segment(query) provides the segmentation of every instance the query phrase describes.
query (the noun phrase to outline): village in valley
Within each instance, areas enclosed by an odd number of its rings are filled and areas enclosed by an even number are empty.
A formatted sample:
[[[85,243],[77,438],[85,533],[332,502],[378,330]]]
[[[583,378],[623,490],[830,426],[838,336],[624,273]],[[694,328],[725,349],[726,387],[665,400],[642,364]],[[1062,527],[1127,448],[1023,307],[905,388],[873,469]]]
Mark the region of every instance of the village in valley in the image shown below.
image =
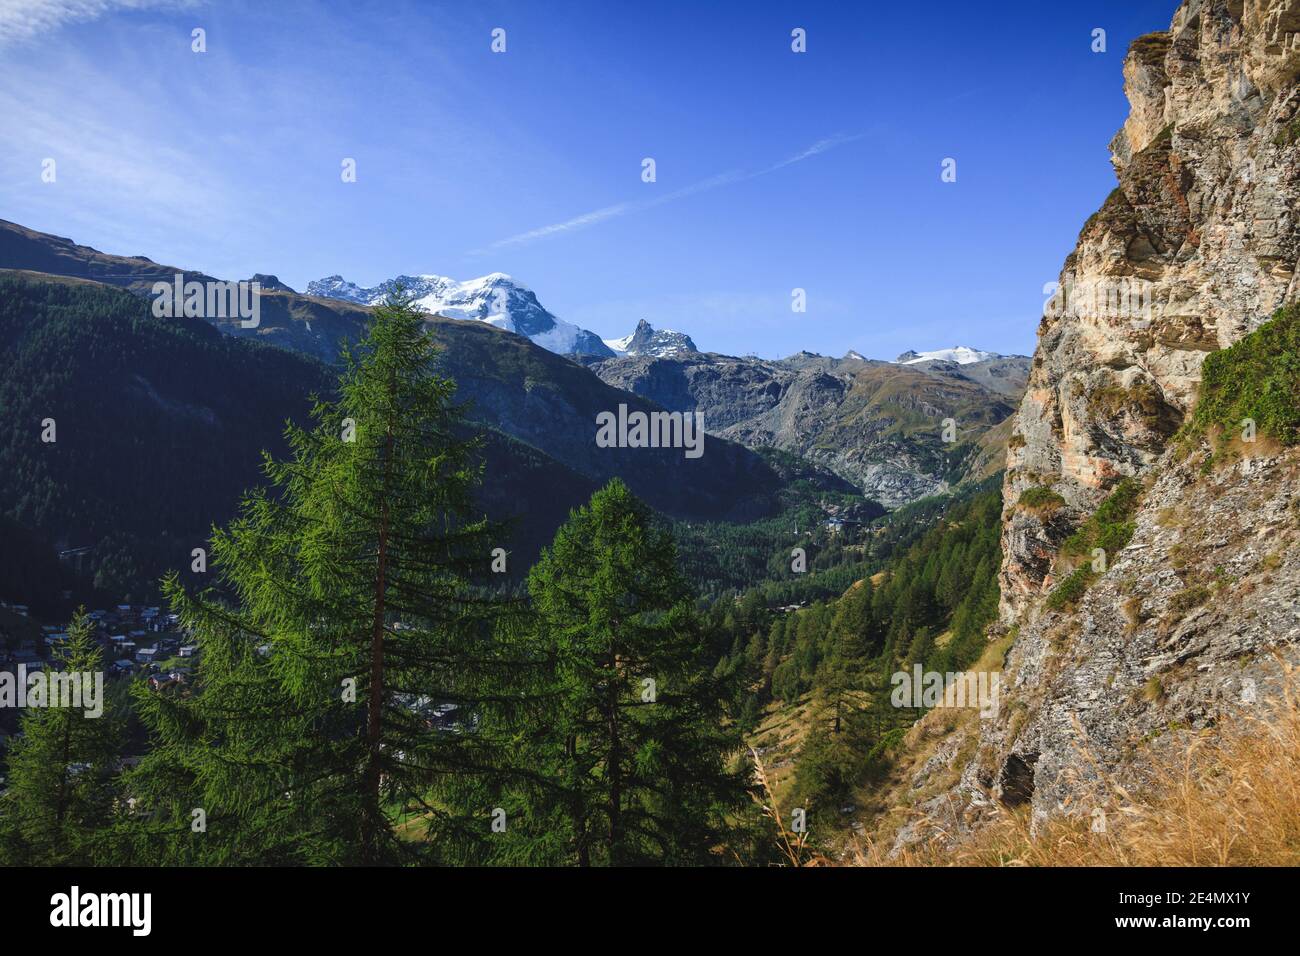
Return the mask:
[[[135,678],[146,681],[152,690],[188,693],[200,649],[180,627],[177,616],[152,605],[122,604],[87,611],[87,616],[94,627],[93,635],[103,654],[105,680],[111,684]],[[36,672],[61,669],[57,650],[69,637],[67,624],[42,624],[34,618],[28,606],[0,601],[0,673],[31,675]],[[7,751],[9,739],[17,733],[21,710],[15,706],[0,708],[0,758]],[[0,792],[5,788],[0,777]]]
[[[156,606],[121,604],[108,609],[94,609],[86,613],[95,628],[94,636],[102,651],[107,677],[145,676],[155,688],[167,684],[183,685],[189,682],[198,649],[179,628],[177,616]],[[24,664],[27,672],[56,666],[55,651],[69,637],[66,625],[36,624],[30,629],[6,627],[0,622],[0,669],[13,671],[18,664]],[[27,606],[0,602],[0,611],[24,621],[32,620]]]

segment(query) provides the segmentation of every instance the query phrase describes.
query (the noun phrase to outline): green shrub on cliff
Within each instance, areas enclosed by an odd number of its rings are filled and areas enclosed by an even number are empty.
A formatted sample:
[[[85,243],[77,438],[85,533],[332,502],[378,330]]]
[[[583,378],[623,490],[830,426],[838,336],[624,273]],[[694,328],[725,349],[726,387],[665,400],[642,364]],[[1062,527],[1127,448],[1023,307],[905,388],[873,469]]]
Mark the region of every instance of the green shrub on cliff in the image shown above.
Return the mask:
[[[1035,510],[1055,510],[1065,504],[1065,499],[1058,493],[1047,487],[1038,486],[1029,488],[1022,492],[1017,502],[1018,507]]]
[[[1209,355],[1202,366],[1202,380],[1198,402],[1187,429],[1188,436],[1202,434],[1212,429],[1221,429],[1224,434],[1240,432],[1245,419],[1254,420],[1257,431],[1285,445],[1300,444],[1300,305],[1294,303],[1277,311],[1271,320],[1232,346]]]
[[[1141,483],[1134,478],[1126,477],[1121,480],[1097,509],[1064,543],[1062,549],[1063,553],[1076,556],[1089,555],[1096,548],[1104,549],[1109,556],[1115,554],[1127,544],[1134,531],[1133,515],[1137,508],[1142,489]]]
[[[1076,569],[1051,591],[1046,601],[1047,608],[1054,610],[1062,610],[1074,607],[1084,594],[1097,575],[1087,565]]]

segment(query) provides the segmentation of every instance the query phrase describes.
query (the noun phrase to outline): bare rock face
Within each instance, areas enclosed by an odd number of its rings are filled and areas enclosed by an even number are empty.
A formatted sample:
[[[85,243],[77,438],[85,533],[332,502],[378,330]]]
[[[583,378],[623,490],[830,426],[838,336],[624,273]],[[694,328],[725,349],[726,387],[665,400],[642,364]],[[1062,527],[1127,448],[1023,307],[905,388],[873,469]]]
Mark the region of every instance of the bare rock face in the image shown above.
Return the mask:
[[[1199,454],[1180,464],[1169,454],[1152,470],[1133,538],[1072,610],[1043,610],[1022,625],[1007,656],[1002,677],[1003,699],[995,717],[981,721],[979,743],[957,786],[923,808],[960,836],[1011,808],[1029,803],[1035,820],[1068,813],[1087,813],[1117,783],[1130,790],[1143,784],[1146,752],[1185,745],[1189,735],[1205,731],[1231,715],[1260,715],[1283,697],[1287,670],[1300,661],[1300,449],[1265,453],[1202,474]],[[899,833],[898,844],[917,838],[916,833]]]
[[[1005,443],[1005,430],[998,429],[1011,417],[1025,379],[1026,357],[1000,356],[967,364],[934,360],[905,365],[849,357],[838,359],[804,353],[777,360],[682,351],[671,355],[627,355],[588,364],[604,382],[657,402],[672,411],[702,412],[706,431],[752,448],[773,447],[802,456],[857,486],[862,493],[890,508],[946,491],[952,483],[985,477],[1001,466],[986,467],[981,454]],[[951,447],[942,440],[945,418],[960,424],[956,443]]]
[[[1049,569],[1063,536],[1076,521],[1093,510],[1120,477],[1142,474],[1157,459],[1194,400],[1205,355],[1233,343],[1266,321],[1276,308],[1299,295],[1300,232],[1300,0],[1185,0],[1168,31],[1135,40],[1123,64],[1130,115],[1110,146],[1119,185],[1085,226],[1061,273],[1057,292],[1045,309],[1029,383],[1014,424],[1007,461],[1001,613],[1007,625],[1026,615],[1037,597],[1054,585]],[[1048,487],[1064,499],[1063,508],[1046,516],[1015,507],[1023,491]]]

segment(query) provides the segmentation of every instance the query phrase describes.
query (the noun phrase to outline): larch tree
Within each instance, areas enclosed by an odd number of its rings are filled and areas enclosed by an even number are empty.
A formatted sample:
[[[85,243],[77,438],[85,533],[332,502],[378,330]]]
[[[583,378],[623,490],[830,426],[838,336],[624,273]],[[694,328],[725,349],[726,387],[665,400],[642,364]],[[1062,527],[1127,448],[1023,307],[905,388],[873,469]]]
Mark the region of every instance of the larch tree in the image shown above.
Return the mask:
[[[104,839],[114,815],[116,802],[114,787],[122,744],[121,723],[106,706],[102,653],[93,635],[94,627],[83,611],[78,611],[41,680],[45,689],[39,698],[29,701],[9,754],[8,790],[0,799],[0,853],[10,864],[43,865],[92,865],[105,861],[109,843]]]
[[[723,853],[733,826],[751,805],[747,779],[750,772],[730,710],[737,696],[727,680],[715,676],[704,628],[677,567],[674,541],[620,479],[614,479],[564,523],[529,575],[537,642],[552,664],[545,716],[524,743],[547,783],[529,783],[528,812],[512,842],[522,860],[590,865],[699,864],[730,861]]]
[[[449,777],[498,774],[506,757],[490,734],[478,732],[486,709],[512,710],[520,697],[509,685],[528,669],[499,638],[503,604],[483,583],[500,532],[475,509],[477,441],[466,430],[451,381],[438,376],[423,314],[399,294],[375,310],[366,339],[345,351],[337,398],[315,401],[311,430],[288,426],[289,461],[264,460],[269,486],[248,494],[234,523],[214,532],[209,562],[217,581],[212,591],[191,597],[172,578],[167,594],[202,648],[196,691],[188,695],[140,693],[142,713],[157,742],[133,782],[157,829],[172,841],[169,857],[210,861],[372,865],[435,860],[464,836],[488,827],[486,809],[438,800],[439,784]],[[205,828],[193,826],[200,809]]]

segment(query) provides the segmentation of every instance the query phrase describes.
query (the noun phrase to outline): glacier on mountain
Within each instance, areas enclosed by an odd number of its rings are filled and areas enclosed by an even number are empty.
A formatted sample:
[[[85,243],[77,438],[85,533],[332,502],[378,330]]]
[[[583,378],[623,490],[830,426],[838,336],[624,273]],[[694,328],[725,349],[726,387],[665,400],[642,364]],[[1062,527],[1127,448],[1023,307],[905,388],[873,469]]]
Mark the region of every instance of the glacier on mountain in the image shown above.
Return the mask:
[[[558,354],[608,356],[615,354],[593,333],[557,318],[542,306],[533,292],[504,273],[496,272],[463,281],[433,274],[401,275],[369,288],[359,286],[336,275],[308,283],[307,295],[339,299],[365,305],[377,305],[399,287],[411,297],[416,306],[430,313],[456,319],[482,321],[504,330],[525,336],[538,345]]]

